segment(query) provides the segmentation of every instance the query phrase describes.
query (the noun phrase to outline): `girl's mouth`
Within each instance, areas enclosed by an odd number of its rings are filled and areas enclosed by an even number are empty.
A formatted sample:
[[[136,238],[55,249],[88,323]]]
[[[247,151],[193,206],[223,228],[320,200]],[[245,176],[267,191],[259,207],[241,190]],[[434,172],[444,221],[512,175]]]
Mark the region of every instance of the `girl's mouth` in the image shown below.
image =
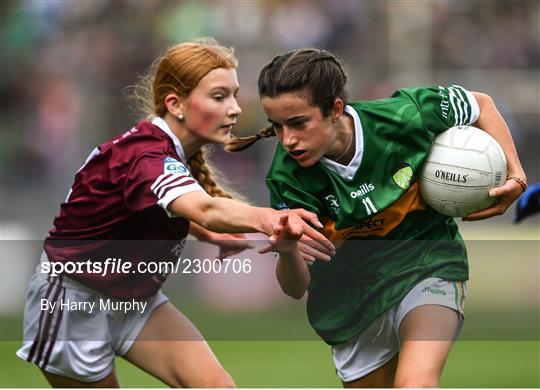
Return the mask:
[[[300,159],[305,155],[306,151],[304,150],[295,150],[293,151],[289,151],[289,153],[292,157],[296,159]]]

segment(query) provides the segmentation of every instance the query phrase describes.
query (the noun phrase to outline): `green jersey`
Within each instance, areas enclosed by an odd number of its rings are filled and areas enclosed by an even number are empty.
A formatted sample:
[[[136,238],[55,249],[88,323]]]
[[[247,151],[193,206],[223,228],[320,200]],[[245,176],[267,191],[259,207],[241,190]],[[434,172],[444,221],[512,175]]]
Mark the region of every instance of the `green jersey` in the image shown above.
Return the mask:
[[[330,263],[316,262],[310,268],[311,277],[307,307],[309,321],[318,334],[330,345],[344,342],[363,330],[374,320],[402,300],[414,285],[427,277],[437,277],[447,280],[468,280],[468,270],[466,250],[454,220],[430,209],[419,196],[416,174],[430,150],[434,137],[451,126],[473,124],[479,116],[478,104],[472,94],[459,86],[443,87],[434,86],[398,90],[388,99],[352,102],[345,109],[353,119],[355,128],[355,155],[347,167],[325,158],[311,167],[303,168],[278,145],[266,182],[269,189],[272,208],[300,208],[315,212],[325,224],[324,234],[336,243],[337,253]]]

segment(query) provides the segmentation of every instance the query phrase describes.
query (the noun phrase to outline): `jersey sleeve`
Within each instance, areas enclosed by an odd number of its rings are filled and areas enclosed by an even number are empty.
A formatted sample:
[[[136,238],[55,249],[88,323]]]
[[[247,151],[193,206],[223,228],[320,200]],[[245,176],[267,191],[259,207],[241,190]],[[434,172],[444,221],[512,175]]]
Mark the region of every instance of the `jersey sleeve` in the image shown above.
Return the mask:
[[[172,216],[168,209],[168,205],[176,198],[192,191],[205,191],[191,175],[187,167],[181,162],[171,156],[156,154],[140,155],[131,165],[124,184],[124,198],[126,206],[133,211],[138,211],[157,204],[163,208],[171,218]]]
[[[272,208],[277,209],[302,208],[315,213],[318,215],[322,215],[324,207],[320,201],[314,196],[298,188],[292,184],[276,180],[271,178],[267,178],[266,184],[270,194],[270,204]]]
[[[471,92],[458,85],[453,85],[448,87],[438,86],[400,89],[393,96],[406,96],[414,102],[418,109],[424,123],[426,129],[437,134],[453,126],[468,125],[475,123],[478,119],[480,113],[478,104],[475,98]]]

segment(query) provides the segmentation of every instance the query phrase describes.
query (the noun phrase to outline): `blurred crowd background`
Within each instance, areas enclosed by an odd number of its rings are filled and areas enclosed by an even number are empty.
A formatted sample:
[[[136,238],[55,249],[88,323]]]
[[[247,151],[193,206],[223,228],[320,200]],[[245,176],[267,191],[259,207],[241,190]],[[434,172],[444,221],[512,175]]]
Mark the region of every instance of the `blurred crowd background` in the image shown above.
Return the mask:
[[[235,133],[250,134],[264,126],[265,120],[256,91],[258,71],[276,54],[290,49],[309,46],[321,47],[337,53],[343,61],[350,76],[349,89],[351,99],[366,99],[386,97],[399,87],[433,84],[457,84],[491,94],[510,125],[521,158],[531,182],[539,180],[540,120],[540,33],[539,29],[540,9],[538,1],[336,1],[273,1],[39,0],[1,1],[0,117],[2,121],[2,146],[0,158],[2,169],[2,222],[21,222],[35,239],[39,239],[47,233],[53,217],[72,182],[74,173],[95,145],[130,128],[137,118],[130,112],[123,92],[125,87],[135,84],[148,67],[168,46],[194,37],[213,36],[222,44],[235,47],[239,58],[240,104],[244,110]],[[232,156],[215,149],[214,160],[227,179],[256,204],[266,205],[267,195],[263,181],[274,147],[273,141],[266,141],[246,152]]]
[[[243,113],[235,130],[236,134],[252,134],[265,125],[265,118],[257,96],[256,83],[259,70],[275,55],[290,49],[311,46],[327,49],[341,56],[350,77],[348,88],[352,100],[388,97],[397,88],[416,85],[454,84],[491,94],[509,124],[520,156],[530,182],[540,181],[540,2],[536,0],[480,1],[443,0],[433,1],[354,1],[335,0],[245,1],[97,0],[2,0],[0,4],[0,92],[1,146],[0,152],[2,239],[40,240],[46,235],[77,170],[95,145],[129,129],[137,119],[130,111],[124,96],[125,88],[136,83],[152,62],[170,45],[196,37],[212,36],[225,45],[235,47],[239,59],[240,103]],[[265,140],[246,152],[230,155],[217,148],[213,152],[213,161],[235,188],[257,205],[267,205],[264,177],[273,153],[275,141]],[[10,258],[12,267],[30,264],[23,273],[3,272],[2,285],[10,284],[17,299],[14,311],[22,310],[27,277],[38,258],[18,252]],[[523,268],[531,279],[525,297],[538,307],[538,275]],[[268,262],[263,276],[255,282],[257,287],[278,291],[272,276],[272,263]],[[511,211],[480,226],[488,232],[491,225],[502,224],[507,232],[512,230]],[[538,238],[538,218],[526,221]],[[531,266],[538,267],[538,251],[533,250]],[[220,279],[225,289],[237,283]],[[218,281],[213,281],[212,288],[218,288]]]

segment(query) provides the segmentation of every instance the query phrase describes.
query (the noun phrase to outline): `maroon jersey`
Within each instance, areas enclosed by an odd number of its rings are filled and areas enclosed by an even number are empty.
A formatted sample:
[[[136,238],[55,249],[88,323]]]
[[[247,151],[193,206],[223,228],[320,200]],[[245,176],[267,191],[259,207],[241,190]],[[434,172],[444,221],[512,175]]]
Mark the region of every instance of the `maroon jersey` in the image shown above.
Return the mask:
[[[134,264],[129,272],[95,272],[69,273],[68,276],[102,293],[123,299],[144,298],[154,295],[166,279],[166,275],[137,272],[137,263],[145,261],[177,261],[179,249],[188,233],[189,221],[183,218],[172,217],[167,209],[168,204],[181,195],[194,191],[203,191],[184,164],[185,156],[180,143],[162,118],[155,118],[152,122],[142,121],[126,133],[102,144],[94,150],[76,174],[73,186],[54,221],[54,225],[45,241],[45,250],[50,262],[105,262],[107,258],[117,259]]]

